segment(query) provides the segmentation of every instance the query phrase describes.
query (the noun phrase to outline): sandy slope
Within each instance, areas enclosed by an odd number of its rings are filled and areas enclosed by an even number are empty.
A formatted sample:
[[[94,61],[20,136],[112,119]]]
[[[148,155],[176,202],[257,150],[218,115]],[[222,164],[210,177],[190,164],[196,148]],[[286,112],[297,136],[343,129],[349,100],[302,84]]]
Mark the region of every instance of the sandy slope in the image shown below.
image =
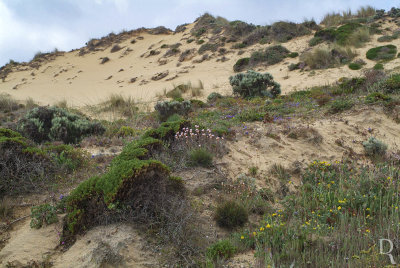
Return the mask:
[[[5,82],[0,82],[0,91],[10,94],[20,100],[24,100],[30,97],[42,104],[51,104],[65,100],[71,105],[80,106],[99,103],[113,93],[120,93],[127,96],[132,96],[137,102],[151,102],[157,100],[157,94],[162,94],[165,89],[170,90],[175,85],[188,82],[196,83],[201,80],[205,88],[203,98],[214,91],[230,95],[231,88],[227,79],[234,74],[232,67],[238,59],[250,55],[252,51],[269,46],[258,44],[246,49],[242,55],[238,55],[238,50],[230,50],[230,44],[225,45],[228,51],[226,55],[227,61],[218,61],[222,56],[217,52],[211,55],[210,59],[197,64],[192,62],[203,57],[196,52],[194,58],[179,64],[178,55],[169,57],[163,57],[168,48],[160,48],[164,44],[170,44],[181,43],[180,51],[201,47],[194,42],[189,44],[185,41],[191,37],[189,32],[193,24],[183,33],[164,35],[139,34],[144,40],[133,37],[119,44],[123,49],[117,52],[111,53],[111,47],[80,56],[77,50],[60,55],[53,61],[43,64],[38,70],[27,67],[9,74]],[[362,74],[363,70],[353,71],[346,66],[334,69],[320,70],[313,72],[288,71],[287,64],[299,62],[297,58],[286,60],[278,64],[256,70],[270,72],[281,85],[284,93],[317,85],[322,85],[335,82],[339,78],[345,76],[357,76]],[[308,49],[308,42],[313,36],[309,35],[295,39],[283,45],[292,51],[302,53]],[[372,40],[363,48],[357,49],[360,58],[367,62],[366,69],[371,67],[376,63],[365,59],[365,54],[368,49],[383,44],[376,41],[379,36],[373,36]],[[157,74],[166,71],[170,72],[165,78],[153,82],[152,77]],[[387,70],[400,65],[400,59],[396,59],[387,64]],[[101,57],[109,57],[111,61],[100,65]],[[151,50],[160,51],[158,55],[148,56]],[[400,39],[391,42],[400,48]],[[390,27],[394,29],[396,25],[388,23],[383,28]],[[131,78],[137,78],[136,82],[130,83]],[[136,43],[131,44],[131,39],[136,39]],[[159,61],[167,61],[162,66]],[[127,52],[128,48],[132,50]]]

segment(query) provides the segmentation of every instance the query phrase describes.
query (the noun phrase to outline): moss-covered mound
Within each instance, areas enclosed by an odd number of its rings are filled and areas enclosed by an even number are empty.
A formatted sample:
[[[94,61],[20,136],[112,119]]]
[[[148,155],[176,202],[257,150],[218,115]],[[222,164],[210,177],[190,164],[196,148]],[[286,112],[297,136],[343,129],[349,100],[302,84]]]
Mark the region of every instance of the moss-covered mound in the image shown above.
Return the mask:
[[[114,158],[107,173],[101,176],[95,176],[83,182],[72,192],[67,201],[67,215],[64,221],[63,233],[61,242],[70,245],[74,240],[75,235],[97,225],[125,219],[135,220],[144,223],[150,223],[159,222],[159,218],[164,218],[163,213],[168,210],[171,198],[182,195],[181,180],[171,177],[168,167],[158,161],[151,159],[152,153],[161,149],[164,141],[173,139],[176,132],[189,123],[185,121],[162,123],[159,128],[148,131],[142,138],[126,145],[120,155]],[[160,138],[155,140],[152,136]]]
[[[394,45],[388,45],[384,46],[381,46],[373,48],[367,51],[366,55],[367,59],[378,61],[382,60],[383,61],[388,61],[394,59],[397,53],[397,47]]]

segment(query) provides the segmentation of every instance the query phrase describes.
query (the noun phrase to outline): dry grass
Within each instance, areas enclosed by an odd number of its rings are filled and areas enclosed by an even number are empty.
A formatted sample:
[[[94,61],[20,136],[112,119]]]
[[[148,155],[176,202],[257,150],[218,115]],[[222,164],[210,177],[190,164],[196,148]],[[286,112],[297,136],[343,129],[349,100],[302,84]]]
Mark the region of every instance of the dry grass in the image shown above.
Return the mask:
[[[132,116],[137,113],[138,109],[137,105],[132,97],[126,97],[120,94],[111,94],[109,98],[101,104],[101,108],[100,111],[105,111],[105,112],[109,111],[116,112],[122,115],[127,117]]]
[[[368,6],[361,7],[357,12],[357,17],[362,18],[367,18],[375,15],[376,11],[376,9],[371,6],[368,5]]]
[[[0,201],[0,220],[7,220],[10,216],[11,218],[12,212],[12,204],[11,200],[7,197],[3,197]]]
[[[19,107],[19,105],[16,100],[13,99],[10,95],[6,94],[0,94],[0,111],[7,112],[14,111],[18,109]]]
[[[363,46],[366,42],[370,41],[370,32],[368,28],[367,27],[363,27],[356,30],[356,31],[351,34],[347,42],[348,45],[351,46],[358,47],[358,48]]]
[[[316,48],[309,52],[302,55],[302,60],[312,69],[322,69],[334,67],[347,62],[344,61],[350,61],[357,55],[350,47],[344,47],[336,46],[332,48],[328,47],[324,47]]]

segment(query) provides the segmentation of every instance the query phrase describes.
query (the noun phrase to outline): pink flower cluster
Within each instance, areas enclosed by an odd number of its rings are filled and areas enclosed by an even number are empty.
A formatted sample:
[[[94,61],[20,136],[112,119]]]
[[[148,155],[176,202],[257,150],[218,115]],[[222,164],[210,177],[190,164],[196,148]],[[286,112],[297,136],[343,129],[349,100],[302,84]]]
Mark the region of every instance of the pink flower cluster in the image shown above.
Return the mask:
[[[208,150],[218,154],[224,152],[224,147],[223,143],[225,138],[214,135],[210,129],[202,129],[197,125],[195,125],[195,128],[184,128],[179,132],[175,133],[175,140],[174,149],[179,151],[182,150],[190,150],[195,148],[202,147]]]

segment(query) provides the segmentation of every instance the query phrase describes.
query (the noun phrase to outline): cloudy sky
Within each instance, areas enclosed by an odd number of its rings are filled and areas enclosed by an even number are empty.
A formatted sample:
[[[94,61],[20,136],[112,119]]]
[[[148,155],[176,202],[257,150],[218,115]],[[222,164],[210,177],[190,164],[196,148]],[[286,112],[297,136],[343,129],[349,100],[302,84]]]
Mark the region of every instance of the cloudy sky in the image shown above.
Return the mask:
[[[278,20],[286,20],[300,22],[305,18],[313,18],[318,21],[328,12],[351,9],[355,10],[362,5],[371,5],[377,8],[387,10],[394,6],[399,7],[400,2],[392,0],[270,0],[0,0],[0,67],[12,59],[18,61],[29,61],[37,51],[47,52],[55,48],[67,51],[84,46],[85,42],[92,38],[104,36],[111,32],[117,33],[124,29],[129,30],[141,27],[154,27],[162,25],[173,29],[180,24],[191,22],[205,12],[224,17],[230,20],[238,19],[260,25],[269,24]]]

